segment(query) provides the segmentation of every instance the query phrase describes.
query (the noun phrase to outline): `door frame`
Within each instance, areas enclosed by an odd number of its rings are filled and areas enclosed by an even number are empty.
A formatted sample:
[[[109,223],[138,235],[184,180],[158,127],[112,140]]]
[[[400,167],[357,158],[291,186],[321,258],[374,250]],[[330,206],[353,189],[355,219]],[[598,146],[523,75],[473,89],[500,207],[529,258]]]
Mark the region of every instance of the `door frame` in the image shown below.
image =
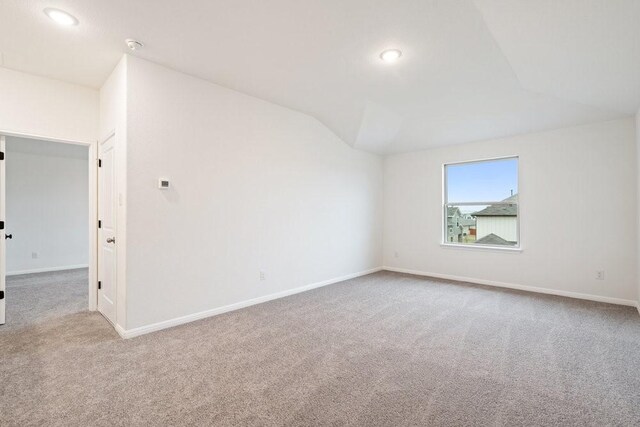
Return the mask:
[[[98,182],[97,176],[98,172],[97,166],[98,152],[97,147],[98,141],[89,142],[77,140],[62,139],[54,137],[19,132],[7,131],[0,129],[0,135],[7,137],[16,137],[34,139],[38,140],[84,146],[88,147],[88,171],[89,225],[89,240],[88,295],[88,309],[91,311],[97,311],[97,301],[98,295],[97,291],[98,273],[97,264],[98,260],[97,239],[97,228],[98,214],[97,210],[98,198],[97,186]],[[5,229],[7,228],[5,219]],[[4,160],[7,161],[6,155]]]
[[[115,193],[112,202],[115,205],[112,213],[114,224],[114,238],[121,239],[118,235],[118,203],[119,195],[117,178],[116,137],[116,130],[109,131],[106,136],[98,140],[95,145],[95,161],[94,161],[96,184],[95,188],[96,198],[95,206],[96,210],[96,226],[100,220],[104,222],[104,218],[100,218],[100,180],[101,156],[100,151],[101,145],[113,138],[113,157],[114,167],[112,171],[114,173],[112,185],[114,186]],[[97,284],[105,278],[100,275],[100,254],[102,250],[101,243],[97,241],[101,236],[101,230],[95,227],[96,236],[95,243],[96,269],[95,273],[96,277],[96,285],[94,288],[96,295],[94,300],[96,305],[96,310],[100,312],[107,321],[117,330],[118,296],[118,286],[117,282],[118,270],[118,260],[117,256],[118,250],[115,245],[116,255],[113,260],[114,264],[113,285],[115,293],[113,302],[115,311],[113,320],[104,313],[99,310],[99,292]]]

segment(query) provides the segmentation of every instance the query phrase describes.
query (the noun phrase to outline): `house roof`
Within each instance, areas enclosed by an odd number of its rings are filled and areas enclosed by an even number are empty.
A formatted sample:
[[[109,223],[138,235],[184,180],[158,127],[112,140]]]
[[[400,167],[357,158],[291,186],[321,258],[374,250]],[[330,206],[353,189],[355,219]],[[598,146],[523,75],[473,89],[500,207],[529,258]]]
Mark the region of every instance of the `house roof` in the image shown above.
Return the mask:
[[[452,217],[455,213],[457,211],[458,211],[458,215],[462,214],[461,213],[458,207],[447,207],[447,215],[448,217]]]
[[[507,203],[512,203],[514,204],[498,205],[491,205],[479,211],[472,214],[474,216],[517,216],[517,212],[518,194],[512,196],[501,201]]]
[[[491,233],[479,239],[475,242],[476,244],[495,245],[514,245],[514,243],[506,240],[500,237],[493,233]]]

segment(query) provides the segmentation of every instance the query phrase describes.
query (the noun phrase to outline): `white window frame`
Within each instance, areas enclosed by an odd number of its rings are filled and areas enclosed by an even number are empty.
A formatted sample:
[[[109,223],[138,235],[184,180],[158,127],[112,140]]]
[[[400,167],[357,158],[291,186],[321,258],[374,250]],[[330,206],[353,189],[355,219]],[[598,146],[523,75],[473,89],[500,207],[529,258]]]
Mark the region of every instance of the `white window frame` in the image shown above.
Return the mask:
[[[443,163],[442,168],[442,217],[441,226],[442,234],[440,246],[477,250],[493,250],[513,252],[522,252],[522,245],[520,229],[521,219],[520,204],[521,206],[520,181],[520,159],[518,155],[507,156],[461,161]],[[448,215],[447,208],[451,206],[498,205],[509,205],[513,204],[500,201],[459,202],[448,201],[447,166],[451,166],[465,164],[480,163],[507,159],[517,159],[517,170],[518,202],[516,205],[516,230],[517,244],[513,246],[492,245],[478,244],[465,244],[447,241],[448,233],[448,226],[447,221]]]

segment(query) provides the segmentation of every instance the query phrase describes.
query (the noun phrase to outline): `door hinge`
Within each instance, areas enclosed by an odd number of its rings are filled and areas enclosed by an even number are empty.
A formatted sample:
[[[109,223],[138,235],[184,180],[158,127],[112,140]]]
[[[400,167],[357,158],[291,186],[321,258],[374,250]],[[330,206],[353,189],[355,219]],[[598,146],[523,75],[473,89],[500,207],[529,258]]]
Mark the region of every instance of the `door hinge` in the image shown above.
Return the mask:
[[[101,228],[101,220],[98,220],[98,228]]]
[[[0,221],[0,230],[4,230],[4,221]]]
[[[4,160],[5,158],[5,154],[4,152],[0,152],[0,160]]]
[[[101,281],[98,281],[98,288],[100,291],[101,287]]]
[[[101,167],[102,166],[102,162],[101,159],[98,159],[98,167]]]
[[[5,293],[4,291],[0,291],[0,300],[4,299],[4,295]]]

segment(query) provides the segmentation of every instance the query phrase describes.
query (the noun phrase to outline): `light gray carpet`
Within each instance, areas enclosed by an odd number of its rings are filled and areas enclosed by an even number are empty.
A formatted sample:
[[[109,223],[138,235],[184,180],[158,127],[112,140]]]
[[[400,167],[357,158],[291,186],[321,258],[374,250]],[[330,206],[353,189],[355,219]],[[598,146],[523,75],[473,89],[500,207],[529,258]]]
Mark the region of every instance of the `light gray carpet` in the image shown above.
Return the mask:
[[[51,272],[9,276],[6,279],[6,325],[0,328],[8,329],[19,327],[86,310],[88,309],[88,268]]]
[[[5,425],[413,425],[541,425],[640,425],[640,315],[632,308],[382,272],[130,340],[121,340],[98,313],[76,313],[47,322],[0,332],[0,424]]]

